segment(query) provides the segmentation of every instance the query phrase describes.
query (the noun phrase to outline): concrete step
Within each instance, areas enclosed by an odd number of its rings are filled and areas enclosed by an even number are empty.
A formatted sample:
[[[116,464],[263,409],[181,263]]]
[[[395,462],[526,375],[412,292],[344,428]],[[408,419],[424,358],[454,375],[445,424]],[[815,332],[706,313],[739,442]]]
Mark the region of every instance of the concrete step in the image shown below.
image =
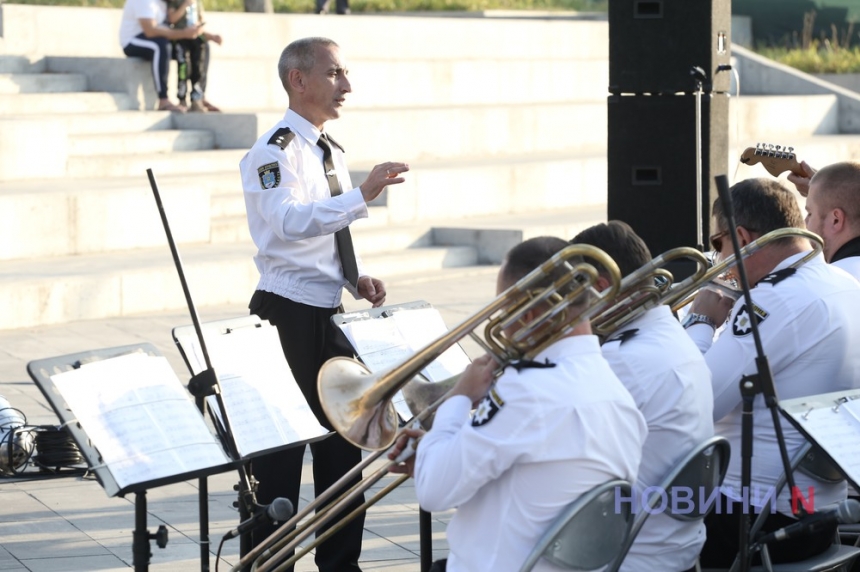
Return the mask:
[[[168,310],[187,308],[174,262],[166,245],[162,248],[132,250],[114,253],[0,262],[0,330]],[[194,302],[199,306],[246,303],[260,278],[253,263],[254,248],[246,244],[189,246],[180,249],[183,270]],[[415,249],[406,252],[363,257],[364,264],[376,277],[405,276],[445,267],[475,265],[477,252],[472,247],[435,247]]]
[[[86,93],[64,94],[60,93],[30,94],[0,94],[0,116],[29,115],[63,113],[80,113],[114,111],[136,109],[138,105],[134,98],[125,93],[92,92]]]
[[[816,135],[839,134],[839,119],[838,100],[835,95],[747,96],[731,99],[730,116],[730,135],[743,140],[752,139],[757,141],[783,145],[783,140],[790,146],[789,138],[805,137]]]
[[[46,60],[42,57],[27,55],[5,55],[0,52],[0,74],[40,73],[46,71]]]
[[[247,150],[208,150],[206,151],[189,151],[178,153],[142,153],[128,156],[100,155],[69,157],[67,168],[68,177],[79,178],[116,177],[133,177],[138,175],[146,182],[146,169],[151,168],[156,176],[171,174],[202,174],[221,171],[234,165],[238,176],[238,163]]]
[[[127,111],[115,111],[65,114],[50,113],[40,114],[39,119],[59,122],[66,130],[69,135],[89,135],[98,134],[133,133],[176,128],[170,111],[149,111],[143,112],[135,110]]]
[[[0,73],[0,94],[37,93],[57,93],[84,92],[87,88],[87,77],[82,74],[20,73]]]
[[[139,133],[114,133],[83,135],[77,135],[69,138],[69,156],[80,156],[131,155],[155,153],[167,153],[179,151],[191,151],[212,150],[214,143],[214,136],[210,131],[200,130],[160,130],[158,131],[146,131]]]

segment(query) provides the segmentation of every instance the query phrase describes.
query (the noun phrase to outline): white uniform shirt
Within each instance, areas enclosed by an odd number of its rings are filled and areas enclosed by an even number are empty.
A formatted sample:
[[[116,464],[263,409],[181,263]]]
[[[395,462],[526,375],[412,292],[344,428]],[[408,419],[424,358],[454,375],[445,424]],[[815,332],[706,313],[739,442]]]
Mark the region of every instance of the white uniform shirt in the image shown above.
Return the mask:
[[[614,372],[631,394],[648,425],[648,435],[644,446],[636,486],[637,506],[641,509],[641,492],[650,486],[657,486],[683,456],[695,447],[714,435],[711,373],[701,353],[665,305],[650,310],[624,327],[623,331],[609,337],[602,347],[602,352]],[[649,516],[624,561],[621,570],[625,572],[680,571],[693,567],[705,541],[704,521],[685,522],[671,518],[668,514],[658,513]]]
[[[855,279],[860,280],[860,256],[851,256],[832,262],[832,265],[837,267],[845,271],[854,277]]]
[[[122,14],[119,33],[120,46],[124,48],[134,38],[143,32],[139,19],[153,19],[157,25],[165,23],[167,16],[167,6],[165,0],[126,0]]]
[[[807,253],[800,253],[786,259],[775,268],[777,279],[760,281],[751,291],[763,347],[771,368],[778,400],[860,388],[860,299],[860,284],[846,273],[828,264],[819,256],[799,267],[796,272],[786,277],[778,274]],[[755,373],[755,346],[749,325],[750,314],[742,296],[732,309],[727,327],[704,355],[713,375],[715,432],[729,439],[732,449],[731,459],[723,490],[731,498],[741,501],[741,431],[742,403],[739,386],[742,376]],[[762,395],[757,395],[754,404],[754,436],[750,503],[760,506],[766,503],[768,490],[783,471],[770,412],[765,405]],[[819,507],[843,500],[846,495],[846,483],[828,484],[817,481],[799,472],[795,472],[795,482],[805,497],[810,486],[814,486],[815,506]],[[804,437],[788,423],[783,421],[782,426],[789,457],[793,457],[805,441]],[[687,329],[700,346],[708,345],[712,330],[701,324]],[[778,499],[777,511],[790,515],[790,492],[786,490]]]
[[[458,507],[447,529],[450,552],[447,565],[448,572],[517,571],[541,535],[565,506],[592,488],[617,477],[634,482],[647,430],[643,419],[629,395],[603,359],[596,336],[575,336],[561,339],[534,358],[538,361],[549,360],[557,365],[553,368],[508,369],[497,381],[492,394],[479,405],[470,424],[468,398],[460,395],[447,400],[437,411],[432,429],[418,446],[415,476],[417,497],[422,508],[433,512]],[[542,560],[534,570],[556,569]]]
[[[260,137],[240,163],[241,173],[250,232],[258,251],[254,259],[261,276],[257,289],[270,292],[300,303],[317,307],[335,308],[340,304],[342,288],[346,285],[353,295],[357,294],[344,277],[337,251],[334,233],[359,218],[367,217],[368,211],[359,187],[353,189],[342,151],[335,145],[331,145],[334,165],[343,193],[332,198],[323,164],[323,151],[317,144],[321,132],[292,110],[288,110],[283,120]],[[286,126],[296,135],[283,151],[278,145],[268,143],[274,132]],[[356,254],[359,276],[363,275],[361,262]]]

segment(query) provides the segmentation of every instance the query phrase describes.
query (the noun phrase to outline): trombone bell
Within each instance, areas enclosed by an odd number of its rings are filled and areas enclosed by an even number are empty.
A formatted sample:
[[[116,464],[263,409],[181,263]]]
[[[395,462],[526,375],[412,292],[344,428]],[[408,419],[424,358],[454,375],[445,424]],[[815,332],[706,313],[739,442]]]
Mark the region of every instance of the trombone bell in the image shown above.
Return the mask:
[[[398,417],[391,401],[375,402],[368,397],[375,386],[379,376],[374,374],[363,364],[355,360],[343,357],[338,357],[327,361],[320,370],[318,378],[318,389],[320,401],[327,418],[337,432],[350,443],[365,450],[381,450],[386,448],[393,442],[398,426]]]

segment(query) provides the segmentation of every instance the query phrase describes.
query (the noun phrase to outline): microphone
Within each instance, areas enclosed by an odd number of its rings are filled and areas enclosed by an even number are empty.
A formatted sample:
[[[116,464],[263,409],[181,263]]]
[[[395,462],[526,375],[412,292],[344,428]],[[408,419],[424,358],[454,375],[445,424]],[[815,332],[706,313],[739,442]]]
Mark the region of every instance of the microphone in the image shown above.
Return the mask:
[[[860,522],[860,502],[854,499],[847,499],[830,507],[807,516],[795,523],[765,535],[758,540],[759,545],[775,541],[779,541],[817,532],[835,524],[847,524]]]
[[[283,522],[289,519],[293,515],[294,509],[290,500],[284,498],[278,497],[269,504],[257,511],[253,516],[242,522],[234,529],[228,532],[224,537],[225,541],[236,537],[264,524],[270,524],[276,522]]]

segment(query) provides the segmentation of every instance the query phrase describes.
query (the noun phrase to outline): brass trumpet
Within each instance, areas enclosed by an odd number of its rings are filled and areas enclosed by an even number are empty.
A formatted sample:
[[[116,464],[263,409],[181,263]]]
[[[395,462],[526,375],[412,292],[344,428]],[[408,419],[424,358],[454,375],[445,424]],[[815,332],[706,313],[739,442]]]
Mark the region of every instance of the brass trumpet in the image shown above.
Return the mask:
[[[306,538],[320,529],[386,474],[396,461],[388,462],[297,527],[298,523],[314,509],[343,489],[344,485],[379,457],[398,437],[396,416],[390,399],[403,387],[409,407],[424,406],[408,424],[427,419],[447,396],[423,386],[438,385],[412,381],[418,373],[450,347],[469,334],[496,357],[501,369],[512,360],[533,357],[584,321],[605,310],[619,291],[621,279],[617,265],[606,253],[590,245],[573,245],[564,249],[502,293],[488,305],[402,363],[380,374],[373,374],[361,363],[343,358],[330,359],[320,370],[318,381],[320,400],[328,418],[340,435],[361,448],[375,451],[242,559],[232,570],[239,571],[253,561],[252,569],[261,572],[285,570],[363,511],[374,504],[409,477],[402,475],[292,556],[287,556]],[[583,259],[596,261],[609,271],[611,286],[599,294],[593,287],[598,278],[597,270]],[[515,323],[521,324],[515,335],[508,337],[503,331]],[[473,331],[487,321],[483,341]],[[457,379],[442,382],[446,394]],[[530,321],[524,319],[530,310],[538,315]],[[580,301],[587,292],[591,297],[585,304]],[[426,393],[424,399],[413,397],[418,393]],[[431,398],[432,405],[422,405]]]

